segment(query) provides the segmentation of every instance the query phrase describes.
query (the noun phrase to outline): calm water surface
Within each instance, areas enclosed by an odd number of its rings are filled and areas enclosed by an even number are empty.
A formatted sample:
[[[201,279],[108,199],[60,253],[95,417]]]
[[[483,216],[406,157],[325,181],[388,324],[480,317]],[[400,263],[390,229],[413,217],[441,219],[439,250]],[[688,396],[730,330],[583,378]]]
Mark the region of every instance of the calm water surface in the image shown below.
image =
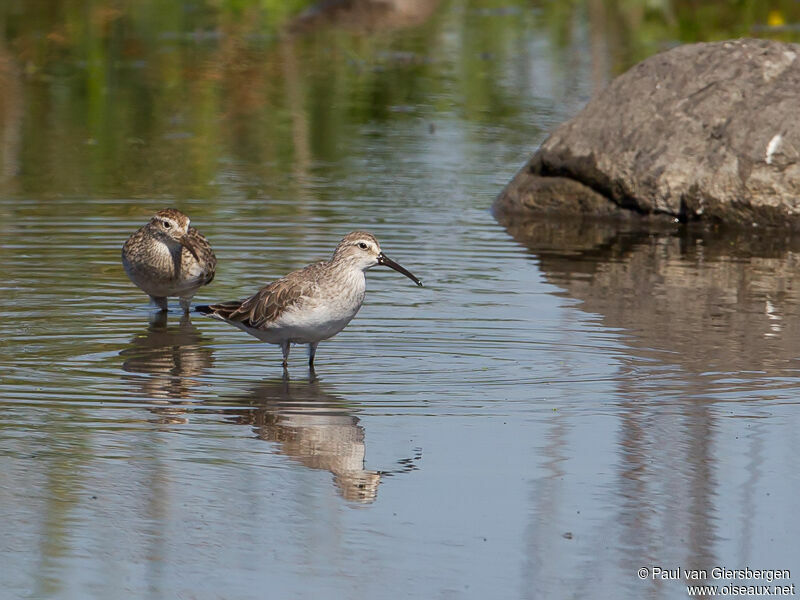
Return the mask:
[[[638,567],[800,569],[796,513],[800,496],[800,241],[772,234],[634,230],[628,227],[574,222],[497,223],[488,211],[492,199],[551,127],[578,111],[595,87],[652,48],[677,42],[681,35],[671,31],[618,48],[614,4],[578,3],[564,14],[545,4],[442,2],[413,22],[341,23],[287,40],[266,24],[192,4],[154,23],[147,1],[129,14],[96,10],[34,19],[19,5],[5,14],[6,44],[0,47],[3,176],[0,197],[0,427],[1,598],[683,598],[683,583],[639,580]],[[370,270],[366,304],[344,332],[319,346],[316,376],[309,374],[301,348],[292,354],[289,380],[282,379],[279,350],[207,317],[153,319],[145,297],[125,277],[118,254],[125,238],[164,205],[182,208],[213,244],[219,260],[218,277],[195,298],[201,302],[243,297],[277,276],[330,254],[342,234],[359,227],[374,231],[388,254],[425,281],[421,289],[391,270]],[[73,19],[89,30],[69,38]]]

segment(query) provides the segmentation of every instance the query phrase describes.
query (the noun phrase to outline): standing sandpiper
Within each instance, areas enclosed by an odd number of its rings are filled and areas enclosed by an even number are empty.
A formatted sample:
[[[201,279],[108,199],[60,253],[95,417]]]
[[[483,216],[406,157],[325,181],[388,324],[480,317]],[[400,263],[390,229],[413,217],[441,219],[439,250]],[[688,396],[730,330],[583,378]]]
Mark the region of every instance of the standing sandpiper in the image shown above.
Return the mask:
[[[165,312],[168,307],[167,297],[179,297],[184,312],[188,313],[191,299],[199,288],[211,282],[215,275],[216,258],[206,238],[193,227],[189,227],[190,219],[180,211],[170,208],[158,211],[149,222],[129,237],[122,248],[122,261],[126,273],[133,283],[149,295],[158,308]]]
[[[365,270],[378,265],[387,266],[403,274],[422,287],[422,283],[410,272],[384,255],[376,238],[368,232],[356,231],[346,235],[338,245],[330,261],[319,262],[293,272],[264,287],[248,299],[194,307],[197,311],[227,322],[265,342],[280,345],[283,353],[283,367],[287,367],[291,343],[309,345],[309,365],[312,369],[318,343],[339,333],[354,317],[363,303],[366,289]]]

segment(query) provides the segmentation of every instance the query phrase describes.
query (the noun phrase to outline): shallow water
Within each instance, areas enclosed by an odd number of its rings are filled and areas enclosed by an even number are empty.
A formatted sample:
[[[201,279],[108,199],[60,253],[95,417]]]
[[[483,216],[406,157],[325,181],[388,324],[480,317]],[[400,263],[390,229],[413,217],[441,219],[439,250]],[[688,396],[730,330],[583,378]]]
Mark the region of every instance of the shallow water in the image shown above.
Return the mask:
[[[800,465],[800,298],[794,281],[800,254],[799,241],[773,234],[634,230],[627,226],[551,221],[503,226],[488,213],[492,199],[551,127],[575,112],[595,88],[644,49],[676,42],[670,35],[638,41],[627,54],[614,46],[615,28],[597,30],[596,2],[563,16],[539,5],[445,2],[419,23],[331,29],[282,42],[272,30],[240,31],[220,16],[221,29],[204,29],[197,13],[146,38],[137,27],[148,19],[94,15],[102,44],[37,53],[37,40],[74,30],[47,23],[17,30],[5,52],[0,233],[0,484],[2,597],[44,598],[127,597],[199,598],[437,598],[686,597],[681,581],[640,581],[639,567],[800,569],[796,518]],[[307,372],[303,348],[293,350],[288,381],[282,377],[279,350],[207,317],[182,318],[175,303],[166,319],[154,319],[145,298],[123,275],[119,254],[122,242],[156,210],[168,204],[183,209],[212,243],[219,260],[217,278],[195,298],[201,302],[240,298],[287,271],[328,255],[344,232],[361,227],[375,232],[387,254],[425,280],[422,289],[392,270],[370,270],[366,304],[344,332],[319,346],[316,375]],[[17,26],[26,16],[11,12],[4,22]]]

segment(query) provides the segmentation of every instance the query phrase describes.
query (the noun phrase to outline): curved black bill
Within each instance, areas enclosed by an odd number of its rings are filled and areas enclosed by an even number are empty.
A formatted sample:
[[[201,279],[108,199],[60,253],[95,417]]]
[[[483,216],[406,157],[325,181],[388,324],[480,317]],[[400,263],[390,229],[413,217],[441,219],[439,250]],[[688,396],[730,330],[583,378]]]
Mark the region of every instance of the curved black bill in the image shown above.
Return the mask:
[[[419,286],[422,287],[423,285],[421,281],[409,271],[394,261],[387,257],[381,252],[378,256],[378,264],[381,265],[387,266],[401,273],[413,281]]]
[[[199,261],[199,257],[198,256],[197,251],[188,235],[184,235],[180,239],[182,246],[186,248],[192,255],[195,259]]]

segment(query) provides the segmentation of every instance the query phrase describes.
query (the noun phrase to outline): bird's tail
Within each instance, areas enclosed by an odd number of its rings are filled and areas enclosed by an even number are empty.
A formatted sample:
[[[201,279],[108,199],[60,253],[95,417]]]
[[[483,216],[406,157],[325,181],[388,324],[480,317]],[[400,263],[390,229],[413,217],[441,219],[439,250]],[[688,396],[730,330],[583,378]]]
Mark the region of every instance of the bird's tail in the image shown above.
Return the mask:
[[[199,305],[195,306],[194,310],[199,313],[204,314],[223,319],[227,319],[234,315],[242,305],[242,301],[229,301],[210,305]]]

